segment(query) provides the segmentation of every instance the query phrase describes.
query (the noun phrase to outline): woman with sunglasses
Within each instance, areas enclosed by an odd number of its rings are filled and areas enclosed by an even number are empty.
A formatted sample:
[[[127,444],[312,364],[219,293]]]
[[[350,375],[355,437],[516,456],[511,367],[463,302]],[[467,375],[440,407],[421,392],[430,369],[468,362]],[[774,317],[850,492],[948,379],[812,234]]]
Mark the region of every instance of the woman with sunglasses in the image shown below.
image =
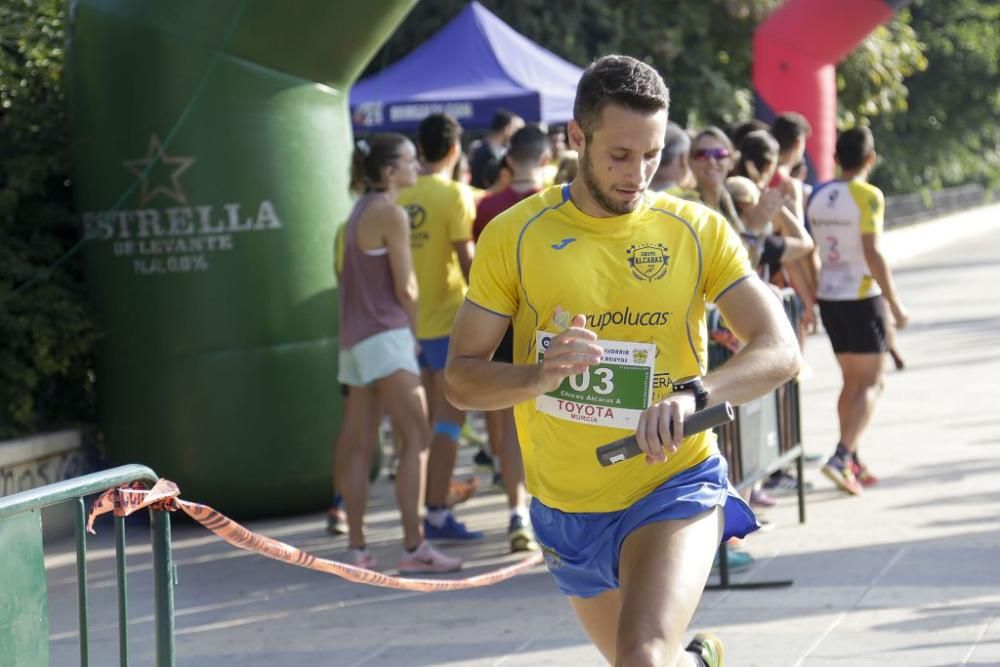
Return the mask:
[[[736,156],[733,145],[728,136],[718,127],[710,126],[700,131],[692,142],[691,153],[691,169],[696,181],[696,189],[702,203],[722,214],[735,229],[742,234],[746,232],[746,228],[736,209],[731,197],[725,187],[725,181],[733,167]]]

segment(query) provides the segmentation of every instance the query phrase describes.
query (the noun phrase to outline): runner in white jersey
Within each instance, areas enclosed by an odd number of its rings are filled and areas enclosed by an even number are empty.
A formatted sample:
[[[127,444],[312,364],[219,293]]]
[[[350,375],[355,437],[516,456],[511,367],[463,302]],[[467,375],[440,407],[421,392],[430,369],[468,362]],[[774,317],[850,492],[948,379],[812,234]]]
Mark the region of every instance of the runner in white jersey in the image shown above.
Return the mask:
[[[836,451],[823,468],[823,473],[848,494],[859,495],[865,485],[875,484],[878,480],[861,462],[858,456],[859,440],[874,411],[875,404],[882,389],[883,353],[887,350],[885,304],[888,304],[897,327],[905,327],[909,317],[896,293],[890,270],[879,248],[884,212],[884,198],[880,190],[866,182],[877,157],[870,129],[861,127],[846,131],[838,137],[836,158],[842,170],[842,179],[823,184],[814,191],[807,205],[807,216],[810,221],[822,264],[818,285],[818,299],[822,320],[842,371],[844,383],[838,402],[840,437]]]

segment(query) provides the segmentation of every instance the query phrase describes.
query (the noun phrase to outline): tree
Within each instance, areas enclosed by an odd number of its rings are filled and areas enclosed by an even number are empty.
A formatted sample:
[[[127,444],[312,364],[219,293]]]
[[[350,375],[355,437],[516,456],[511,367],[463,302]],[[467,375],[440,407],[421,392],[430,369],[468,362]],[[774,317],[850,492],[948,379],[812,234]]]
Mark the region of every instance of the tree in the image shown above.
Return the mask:
[[[927,68],[907,78],[908,106],[905,112],[870,117],[878,149],[885,159],[874,173],[874,180],[889,191],[908,191],[918,188],[935,188],[975,181],[996,187],[1000,185],[1000,23],[1000,4],[990,0],[951,0],[944,2],[917,0],[911,8],[913,30],[926,47]]]
[[[907,111],[909,99],[907,79],[916,73],[925,70],[928,64],[924,52],[925,46],[918,38],[911,24],[911,17],[909,11],[904,11],[887,24],[878,27],[842,62],[837,65],[838,121],[842,127],[852,127],[865,118],[869,119],[883,115],[889,116]]]
[[[78,256],[69,257],[56,271],[47,272],[80,238],[79,224],[72,212],[66,110],[61,81],[64,53],[63,2],[59,0],[5,0],[0,6],[0,342],[0,437],[9,437],[72,423],[94,421],[93,362],[97,334],[84,293]]]

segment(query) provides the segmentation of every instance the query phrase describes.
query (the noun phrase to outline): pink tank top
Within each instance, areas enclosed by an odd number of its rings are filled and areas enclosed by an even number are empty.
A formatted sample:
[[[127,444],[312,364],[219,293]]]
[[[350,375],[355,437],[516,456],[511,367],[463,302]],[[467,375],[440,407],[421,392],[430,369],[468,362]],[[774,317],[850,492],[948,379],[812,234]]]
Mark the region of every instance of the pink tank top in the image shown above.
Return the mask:
[[[363,196],[356,204],[346,225],[344,236],[344,257],[339,286],[339,344],[342,349],[350,348],[365,339],[388,330],[410,327],[410,319],[395,295],[393,278],[387,253],[375,255],[368,254],[358,246],[356,230],[359,219],[376,194],[370,193]]]

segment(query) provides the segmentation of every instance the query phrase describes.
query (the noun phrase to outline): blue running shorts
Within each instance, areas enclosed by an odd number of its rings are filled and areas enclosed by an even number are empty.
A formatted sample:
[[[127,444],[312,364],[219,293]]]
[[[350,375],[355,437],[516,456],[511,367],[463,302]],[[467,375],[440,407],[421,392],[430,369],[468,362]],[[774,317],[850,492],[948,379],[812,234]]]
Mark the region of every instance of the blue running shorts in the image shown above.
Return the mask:
[[[443,337],[431,339],[419,339],[420,351],[417,357],[420,369],[428,369],[432,371],[439,371],[445,368],[448,352],[450,337]]]
[[[620,511],[601,513],[570,513],[551,508],[533,498],[531,505],[531,520],[536,539],[542,548],[548,569],[553,574],[562,593],[568,596],[588,598],[619,587],[619,558],[622,545],[629,534],[647,524],[659,521],[689,518],[716,507],[723,507],[725,522],[723,541],[733,537],[743,537],[760,527],[752,510],[737,494],[728,479],[728,464],[717,452],[704,461],[669,479],[630,507]]]

